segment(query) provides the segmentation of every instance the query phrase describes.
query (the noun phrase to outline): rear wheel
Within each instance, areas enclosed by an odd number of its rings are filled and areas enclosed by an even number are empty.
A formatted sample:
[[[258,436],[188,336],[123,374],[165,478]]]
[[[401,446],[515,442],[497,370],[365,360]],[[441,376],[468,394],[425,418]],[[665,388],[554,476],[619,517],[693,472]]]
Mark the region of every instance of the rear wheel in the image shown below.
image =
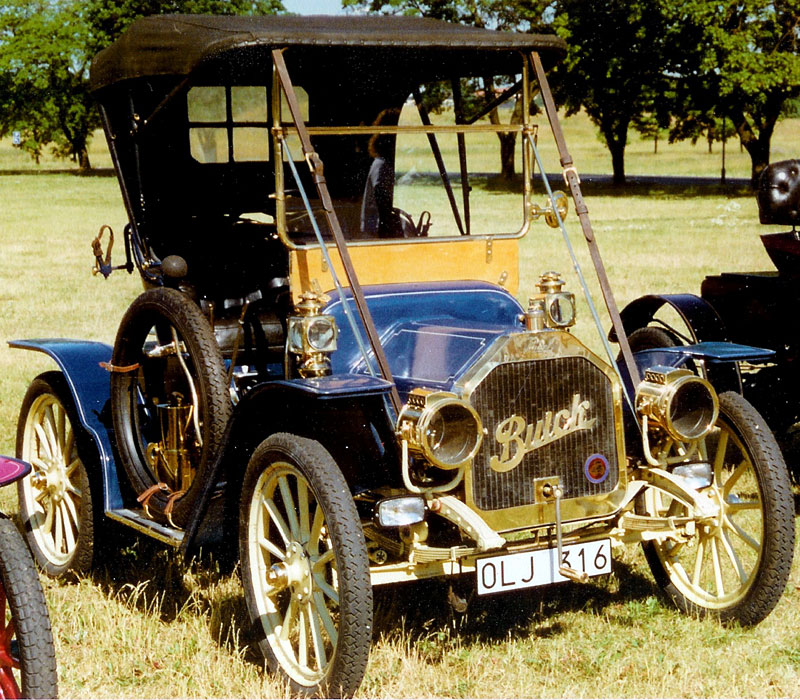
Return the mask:
[[[14,525],[4,517],[0,517],[0,628],[0,698],[57,698],[57,676],[54,646],[47,606],[37,573],[29,552]]]
[[[713,482],[702,491],[720,508],[717,516],[698,522],[695,534],[683,543],[670,540],[645,543],[644,552],[656,580],[678,607],[686,612],[699,615],[712,614],[726,621],[735,620],[744,625],[755,625],[771,612],[785,589],[790,571],[794,546],[794,510],[789,477],[779,449],[763,419],[748,402],[735,392],[720,394],[720,412],[716,427],[706,439],[703,457],[712,466]],[[685,505],[652,488],[647,496],[648,512],[655,515],[680,517],[686,514]]]
[[[121,461],[133,488],[140,496],[149,512],[160,517],[165,514],[179,527],[188,521],[202,484],[211,470],[214,457],[222,446],[224,433],[232,409],[222,357],[209,324],[197,306],[181,292],[166,287],[145,291],[132,303],[122,320],[116,338],[112,358],[111,395],[112,418]]]
[[[351,696],[357,691],[365,671],[371,638],[372,596],[367,553],[360,521],[346,481],[330,454],[317,442],[286,434],[276,434],[263,442],[255,451],[247,468],[243,484],[240,523],[240,550],[245,596],[260,648],[272,670],[286,678],[295,692],[311,696]]]
[[[30,385],[23,401],[18,423],[17,442],[17,456],[33,465],[31,473],[17,482],[20,510],[25,536],[37,563],[48,575],[59,576],[70,570],[83,571],[90,569],[94,554],[95,516],[88,474],[80,451],[79,434],[80,427],[71,394],[62,375],[56,371],[38,376]]]

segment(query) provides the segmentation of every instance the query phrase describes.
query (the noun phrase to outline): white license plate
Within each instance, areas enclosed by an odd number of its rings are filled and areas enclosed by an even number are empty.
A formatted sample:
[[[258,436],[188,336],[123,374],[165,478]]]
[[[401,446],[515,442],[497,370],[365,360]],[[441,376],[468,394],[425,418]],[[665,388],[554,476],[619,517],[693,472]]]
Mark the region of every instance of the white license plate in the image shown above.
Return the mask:
[[[524,552],[481,558],[476,561],[477,573],[477,592],[481,595],[545,585],[568,580],[559,573],[557,548]],[[585,573],[589,576],[611,573],[611,547],[610,540],[604,539],[585,543],[562,546],[562,564],[580,573]]]

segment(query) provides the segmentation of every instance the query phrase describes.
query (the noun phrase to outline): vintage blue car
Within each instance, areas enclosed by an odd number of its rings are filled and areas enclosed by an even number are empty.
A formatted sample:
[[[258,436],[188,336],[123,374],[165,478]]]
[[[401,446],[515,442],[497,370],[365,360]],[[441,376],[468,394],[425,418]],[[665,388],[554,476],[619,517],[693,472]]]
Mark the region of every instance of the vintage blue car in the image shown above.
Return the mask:
[[[18,340],[13,346],[47,353],[59,368],[34,380],[22,404],[18,451],[35,468],[19,489],[29,543],[41,565],[53,575],[90,566],[103,522],[114,520],[185,552],[203,541],[238,547],[245,599],[264,659],[301,695],[352,695],[361,684],[372,638],[372,586],[441,576],[452,581],[451,601],[462,606],[465,586],[487,595],[608,574],[615,545],[640,542],[657,581],[681,609],[750,625],[768,616],[784,590],[792,561],[794,526],[790,484],[781,455],[762,419],[738,393],[718,393],[690,368],[699,362],[724,366],[770,355],[750,346],[706,342],[632,357],[544,73],[566,48],[555,36],[506,33],[407,17],[238,17],[164,16],[141,19],[93,61],[91,76],[128,215],[123,268],[140,273],[145,289],[122,317],[114,346],[82,340]],[[575,336],[576,298],[558,273],[543,268],[526,306],[518,302],[520,242],[543,217],[573,253],[565,223],[568,197],[542,178],[535,96],[554,137],[564,177],[623,351],[618,365],[575,257],[576,280],[597,326],[597,351]],[[522,176],[500,187],[485,173],[500,144],[514,156]],[[112,232],[103,229],[95,241],[96,272],[110,275]]]

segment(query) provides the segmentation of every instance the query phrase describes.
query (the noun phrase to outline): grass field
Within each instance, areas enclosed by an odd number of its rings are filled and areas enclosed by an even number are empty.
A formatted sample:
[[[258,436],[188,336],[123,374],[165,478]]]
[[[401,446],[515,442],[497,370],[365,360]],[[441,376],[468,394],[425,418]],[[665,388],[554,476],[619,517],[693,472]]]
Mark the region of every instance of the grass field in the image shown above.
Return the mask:
[[[568,584],[518,595],[475,600],[463,617],[449,612],[443,587],[436,583],[377,590],[374,645],[360,695],[367,697],[786,697],[800,694],[800,564],[796,561],[787,591],[774,613],[755,629],[728,628],[682,616],[663,601],[638,549],[619,551],[613,574],[583,586]],[[62,697],[284,697],[286,691],[263,672],[243,630],[244,605],[237,575],[219,571],[212,558],[184,566],[154,543],[111,529],[103,534],[113,552],[92,575],[65,582],[45,581],[55,631]],[[138,278],[118,271],[108,280],[92,277],[90,241],[102,224],[110,223],[118,234],[115,263],[123,261],[121,233],[125,218],[116,181],[110,177],[83,177],[50,171],[64,166],[48,162],[37,170],[4,140],[0,144],[0,396],[0,452],[13,453],[17,412],[28,381],[53,364],[45,357],[5,347],[8,339],[59,336],[113,341],[119,319],[142,286]],[[768,269],[771,265],[758,240],[757,208],[751,193],[739,188],[636,185],[619,191],[587,182],[585,189],[590,213],[620,306],[646,291],[697,292],[703,276],[722,270]],[[718,176],[719,151],[709,157],[704,144],[659,145],[659,155],[651,156],[652,143],[631,140],[628,158],[629,174]],[[541,271],[560,269],[573,292],[579,289],[557,232],[539,223],[523,243],[520,296],[524,301]],[[565,133],[581,173],[607,173],[609,160],[586,118],[568,119]],[[800,121],[779,124],[772,159],[796,156]],[[749,177],[749,159],[730,148],[728,177]],[[593,280],[573,214],[569,226],[587,276]],[[2,509],[13,514],[17,507],[13,488],[0,493]],[[96,167],[110,164],[97,140],[91,153]],[[584,308],[576,334],[585,339],[592,333]],[[489,202],[502,216],[501,195]]]

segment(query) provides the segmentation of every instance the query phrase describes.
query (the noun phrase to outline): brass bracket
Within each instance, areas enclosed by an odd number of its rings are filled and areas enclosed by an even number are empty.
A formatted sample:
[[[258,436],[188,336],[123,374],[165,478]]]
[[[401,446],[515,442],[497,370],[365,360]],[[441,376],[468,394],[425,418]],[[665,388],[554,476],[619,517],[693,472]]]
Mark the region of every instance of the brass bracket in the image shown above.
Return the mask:
[[[493,255],[493,238],[490,237],[486,239],[486,264],[491,263]]]

